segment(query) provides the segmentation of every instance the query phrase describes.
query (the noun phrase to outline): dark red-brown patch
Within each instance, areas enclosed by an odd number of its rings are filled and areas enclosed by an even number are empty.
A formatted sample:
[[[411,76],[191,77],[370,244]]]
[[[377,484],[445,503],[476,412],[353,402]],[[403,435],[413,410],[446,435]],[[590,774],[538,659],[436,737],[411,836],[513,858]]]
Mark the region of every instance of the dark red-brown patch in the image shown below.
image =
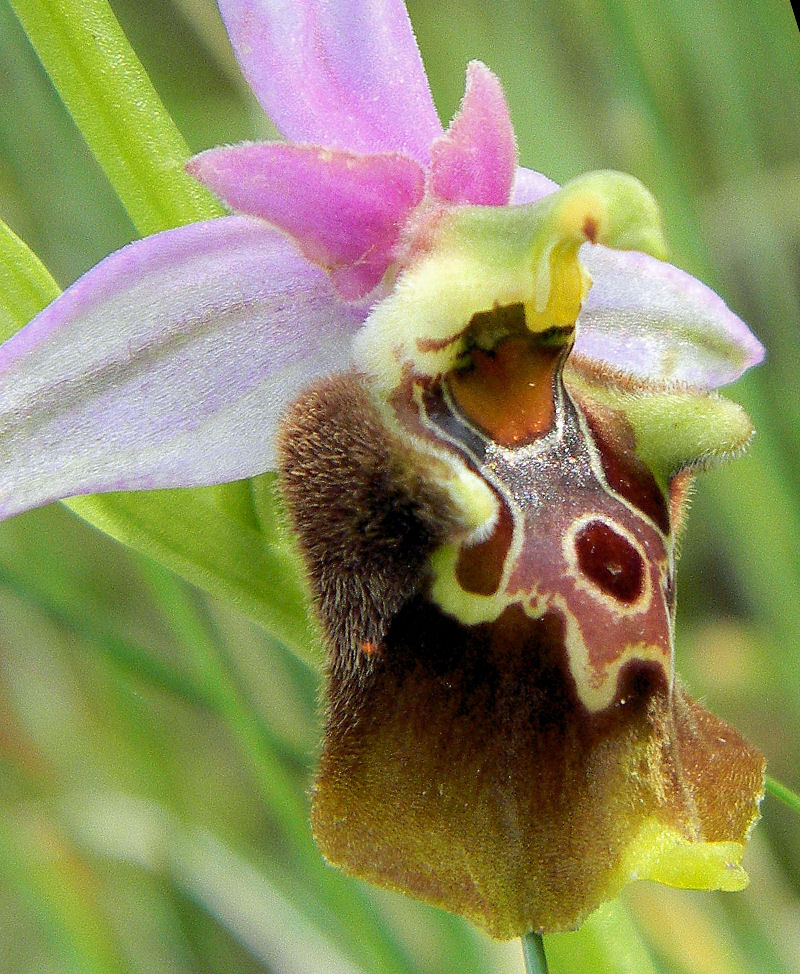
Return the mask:
[[[491,353],[476,349],[472,352],[472,363],[469,368],[452,373],[449,380],[451,390],[462,412],[498,444],[509,447],[522,446],[550,431],[554,421],[554,379],[563,358],[563,347],[558,345],[539,345],[524,337],[513,337],[500,342]]]
[[[478,464],[483,460],[487,441],[461,416],[452,410],[442,394],[441,382],[437,381],[423,388],[422,400],[425,414],[441,432],[455,440],[467,453],[471,453]],[[406,415],[409,421],[409,427],[422,436],[431,435],[418,417]],[[464,461],[469,463],[469,458],[463,457]]]
[[[513,605],[494,621],[467,627],[419,596],[401,608],[386,636],[386,650],[365,673],[330,672],[327,733],[314,793],[313,828],[324,854],[345,870],[469,915],[497,937],[509,937],[538,925],[560,930],[575,925],[586,908],[601,898],[604,881],[642,819],[658,809],[650,779],[656,772],[643,761],[630,776],[630,755],[648,740],[652,717],[668,705],[668,677],[655,665],[633,660],[622,671],[614,701],[603,712],[591,713],[582,703],[571,671],[563,617],[556,611],[534,620]],[[680,787],[668,792],[676,805],[683,800]]]
[[[617,705],[632,706],[641,706],[657,696],[666,697],[669,692],[669,680],[663,666],[656,661],[633,658],[629,660],[620,668],[617,679],[617,687],[615,699]]]
[[[590,521],[576,534],[575,545],[580,570],[606,593],[627,604],[635,602],[644,589],[645,567],[641,556],[629,541],[603,521]]]
[[[502,501],[497,523],[490,536],[483,542],[461,549],[456,566],[456,576],[460,586],[466,591],[487,596],[496,593],[502,580],[505,561],[512,541],[514,524],[513,516],[506,503]]]
[[[604,428],[598,410],[587,409],[585,403],[581,403],[583,413],[587,421],[599,453],[603,470],[610,487],[635,506],[653,521],[665,535],[670,532],[670,516],[667,502],[653,475],[636,453],[634,448],[633,433],[629,431],[629,442],[623,442],[622,436],[611,437]],[[622,429],[630,426],[623,415],[614,413],[615,428]]]
[[[673,572],[669,570],[663,583],[665,603],[670,613],[674,613],[676,596],[675,578]]]
[[[596,243],[598,228],[596,220],[592,216],[587,216],[583,225],[583,232],[589,242]]]

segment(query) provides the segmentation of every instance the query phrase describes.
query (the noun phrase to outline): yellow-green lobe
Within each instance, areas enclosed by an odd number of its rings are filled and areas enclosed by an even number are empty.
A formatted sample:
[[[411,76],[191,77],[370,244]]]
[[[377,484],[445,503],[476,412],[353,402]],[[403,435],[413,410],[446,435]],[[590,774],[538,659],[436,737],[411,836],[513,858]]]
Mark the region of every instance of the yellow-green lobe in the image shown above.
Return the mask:
[[[425,210],[409,233],[403,267],[391,294],[376,306],[355,341],[355,363],[369,374],[379,395],[387,395],[398,385],[406,367],[418,375],[434,377],[452,369],[464,351],[464,335],[475,315],[518,304],[525,308],[527,329],[533,334],[574,325],[591,282],[577,257],[580,246],[588,241],[613,247],[634,248],[662,257],[665,251],[658,208],[650,193],[633,177],[605,171],[581,176],[541,201],[518,207],[484,207],[468,206]]]

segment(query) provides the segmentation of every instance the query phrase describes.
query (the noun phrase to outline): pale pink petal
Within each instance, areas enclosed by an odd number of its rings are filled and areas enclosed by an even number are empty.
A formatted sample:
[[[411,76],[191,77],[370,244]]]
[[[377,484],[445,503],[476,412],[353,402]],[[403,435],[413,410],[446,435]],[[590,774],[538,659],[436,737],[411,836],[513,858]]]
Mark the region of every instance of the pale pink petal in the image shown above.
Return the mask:
[[[399,151],[427,166],[431,142],[442,132],[403,0],[219,0],[220,10],[242,70],[266,112],[288,140],[334,146],[362,152]]]
[[[260,143],[208,150],[191,160],[187,170],[234,209],[263,218],[292,235],[305,255],[311,260],[338,273],[335,279],[338,288],[348,300],[368,293],[379,282],[393,257],[393,248],[411,210],[420,202],[424,191],[424,175],[416,161],[397,154],[363,155],[347,151],[276,143]],[[347,270],[358,264],[358,272]]]
[[[514,134],[503,90],[497,77],[481,62],[474,61],[468,65],[465,93],[459,110],[446,133],[435,141],[431,150],[430,190],[438,198],[455,204],[506,205],[509,201],[515,174],[517,154]]]
[[[252,476],[272,467],[273,430],[286,404],[311,378],[348,365],[350,340],[364,313],[338,302],[324,273],[295,252],[287,238],[253,217],[229,217],[175,229],[131,244],[98,264],[0,349],[0,516],[5,517],[61,497],[109,490],[204,485]]]
[[[713,388],[735,380],[748,368],[762,360],[765,350],[743,321],[732,312],[715,292],[685,272],[642,253],[613,251],[600,246],[585,245],[580,254],[594,281],[580,315],[576,351],[645,378],[682,382],[705,388]]]
[[[511,200],[512,204],[519,205],[535,202],[559,189],[559,184],[538,172],[519,166],[516,171]]]

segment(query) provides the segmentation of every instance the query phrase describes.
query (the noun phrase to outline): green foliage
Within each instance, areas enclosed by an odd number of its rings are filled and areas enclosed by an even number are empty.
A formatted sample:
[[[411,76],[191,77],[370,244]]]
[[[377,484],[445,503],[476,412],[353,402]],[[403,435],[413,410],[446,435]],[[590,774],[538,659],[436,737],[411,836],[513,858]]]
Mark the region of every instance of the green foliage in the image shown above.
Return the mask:
[[[348,880],[322,864],[308,836],[306,801],[318,728],[315,636],[306,619],[303,586],[277,512],[269,477],[224,489],[78,500],[81,522],[60,506],[33,512],[0,527],[0,971],[228,972],[288,971],[441,972],[522,971],[520,945],[492,945],[458,920]],[[699,487],[682,549],[678,667],[694,691],[765,750],[773,775],[798,789],[800,710],[800,486],[796,324],[800,317],[797,245],[800,238],[800,38],[785,0],[758,0],[744,8],[735,0],[504,0],[491,6],[477,0],[410,1],[409,6],[443,117],[455,110],[468,58],[480,56],[501,76],[509,97],[523,162],[563,182],[588,169],[613,168],[638,176],[662,204],[673,261],[716,286],[770,348],[770,361],[733,389],[758,430],[749,456],[708,476]],[[103,0],[0,0],[0,215],[23,241],[0,231],[0,330],[7,335],[53,296],[62,285],[135,233],[216,215],[219,208],[181,172],[188,139],[192,149],[271,134],[239,79],[212,0],[118,0],[112,4],[148,71],[144,72]],[[552,974],[799,972],[800,837],[795,813],[769,795],[747,860],[753,883],[746,894],[712,896],[636,886],[577,933],[549,938]],[[94,157],[51,89],[12,11],[13,6]],[[88,527],[86,519],[140,550],[132,553]],[[203,588],[204,595],[149,559]]]

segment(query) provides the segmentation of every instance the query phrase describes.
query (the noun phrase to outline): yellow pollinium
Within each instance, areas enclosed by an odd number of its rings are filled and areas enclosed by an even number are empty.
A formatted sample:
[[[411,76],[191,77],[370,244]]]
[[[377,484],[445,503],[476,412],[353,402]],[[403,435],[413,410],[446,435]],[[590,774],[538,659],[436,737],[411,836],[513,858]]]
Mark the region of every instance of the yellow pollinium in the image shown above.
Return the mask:
[[[578,178],[540,203],[544,218],[533,240],[532,261],[533,295],[525,302],[526,324],[530,331],[538,332],[575,325],[592,280],[579,260],[579,248],[586,243],[597,243],[620,249],[639,249],[663,259],[666,254],[657,204],[636,179],[616,173],[598,172]]]
[[[545,271],[538,275],[544,280],[542,290],[524,304],[526,326],[531,332],[541,333],[553,328],[561,329],[574,326],[586,295],[591,285],[591,279],[578,258],[579,244],[568,243],[552,247],[549,254],[540,262]]]

